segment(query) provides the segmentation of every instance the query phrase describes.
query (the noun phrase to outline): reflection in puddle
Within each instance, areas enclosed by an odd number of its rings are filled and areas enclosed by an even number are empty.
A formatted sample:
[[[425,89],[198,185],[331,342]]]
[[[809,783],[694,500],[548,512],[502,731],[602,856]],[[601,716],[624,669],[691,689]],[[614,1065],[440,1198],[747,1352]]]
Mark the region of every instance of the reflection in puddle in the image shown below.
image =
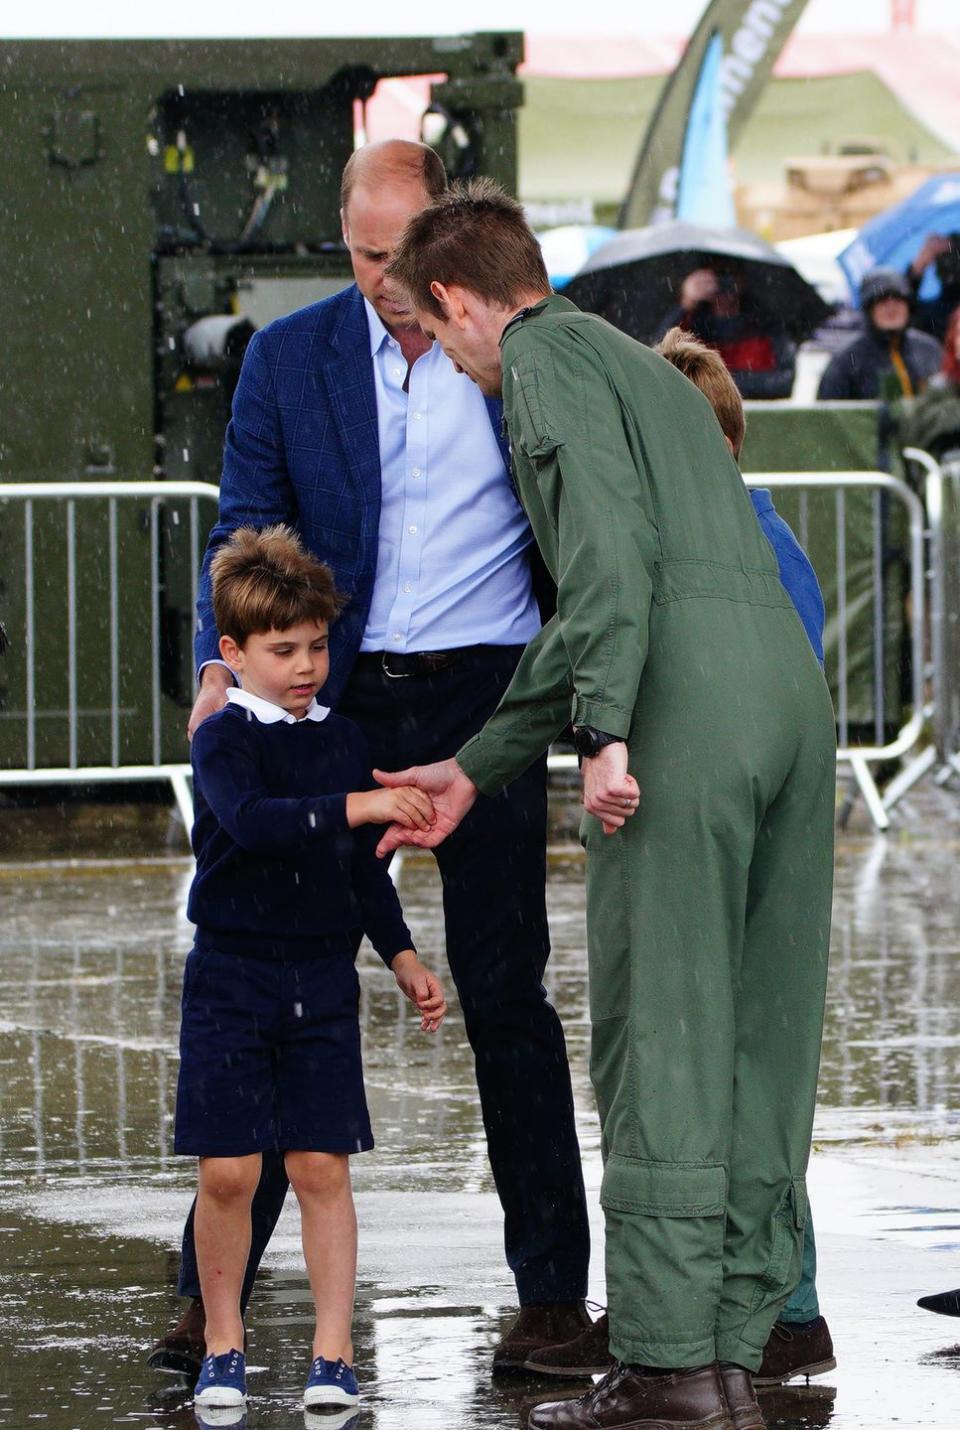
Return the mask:
[[[0,1286],[0,1425],[22,1428],[35,1413],[53,1430],[138,1422],[166,1430],[193,1430],[198,1423],[184,1383],[162,1381],[145,1370],[141,1353],[172,1314],[176,1246],[192,1183],[192,1164],[171,1153],[180,971],[191,933],[181,914],[191,868],[183,859],[0,866],[0,1139],[2,1188]],[[960,887],[957,845],[904,839],[845,844],[839,855],[834,944],[812,1188],[821,1249],[822,1297],[838,1349],[839,1370],[828,1381],[763,1392],[763,1408],[773,1430],[956,1426],[960,1355],[950,1323],[914,1310],[915,1295],[960,1283]],[[492,1384],[490,1350],[510,1318],[511,1286],[502,1260],[498,1208],[487,1169],[471,1059],[455,1013],[436,1040],[420,1037],[409,1007],[371,953],[361,955],[365,1057],[377,1149],[354,1164],[363,1239],[356,1329],[365,1427],[371,1430],[516,1430],[533,1402],[558,1396],[557,1383]],[[303,1424],[299,1398],[313,1316],[292,1215],[281,1223],[252,1313],[251,1356],[264,1370],[251,1376],[250,1429]],[[551,862],[550,903],[554,945],[548,981],[567,1030],[591,1198],[599,1183],[598,1134],[588,1081],[582,866],[578,851],[563,849]],[[443,965],[438,884],[430,861],[409,860],[401,891],[425,958]],[[599,1225],[595,1216],[594,1294],[603,1300]]]

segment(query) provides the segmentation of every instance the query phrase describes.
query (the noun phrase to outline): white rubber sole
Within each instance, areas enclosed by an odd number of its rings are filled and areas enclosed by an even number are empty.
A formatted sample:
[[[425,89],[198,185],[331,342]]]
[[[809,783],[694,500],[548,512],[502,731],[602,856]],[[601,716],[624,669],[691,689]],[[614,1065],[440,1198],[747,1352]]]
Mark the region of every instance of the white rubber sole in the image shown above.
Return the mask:
[[[194,1396],[194,1405],[206,1410],[219,1409],[235,1409],[245,1407],[247,1398],[241,1390],[230,1387],[211,1387],[200,1392]]]
[[[325,1406],[335,1409],[352,1409],[357,1407],[359,1403],[359,1396],[347,1392],[336,1386],[318,1386],[309,1388],[304,1391],[303,1402],[304,1409],[314,1410]]]

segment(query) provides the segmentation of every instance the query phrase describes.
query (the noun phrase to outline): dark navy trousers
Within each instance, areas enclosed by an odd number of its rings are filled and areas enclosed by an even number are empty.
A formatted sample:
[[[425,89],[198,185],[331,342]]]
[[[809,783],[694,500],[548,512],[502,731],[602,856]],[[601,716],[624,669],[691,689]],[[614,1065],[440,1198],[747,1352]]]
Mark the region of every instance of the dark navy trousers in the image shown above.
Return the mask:
[[[504,1214],[506,1260],[516,1278],[520,1305],[575,1300],[585,1296],[589,1256],[589,1232],[564,1035],[542,984],[549,948],[545,901],[546,819],[546,768],[542,759],[495,799],[481,797],[458,829],[435,852],[442,879],[447,954],[472,1050],[492,1172]],[[389,678],[372,657],[359,657],[338,709],[363,729],[375,768],[395,770],[448,758],[483,725],[504,692],[523,647],[474,647],[449,668],[427,675]],[[267,1153],[252,1212],[252,1246],[241,1298],[245,1308],[262,1255],[281,1211],[288,1184],[280,1155]],[[187,1297],[200,1295],[190,1211],[184,1233],[179,1292]]]

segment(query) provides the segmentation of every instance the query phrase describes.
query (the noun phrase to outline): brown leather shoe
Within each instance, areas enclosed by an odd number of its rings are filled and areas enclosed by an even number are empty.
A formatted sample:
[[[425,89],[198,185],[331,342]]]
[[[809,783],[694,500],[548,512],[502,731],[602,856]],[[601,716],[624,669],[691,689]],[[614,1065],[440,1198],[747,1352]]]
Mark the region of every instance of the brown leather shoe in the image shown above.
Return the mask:
[[[777,1385],[798,1375],[813,1376],[835,1369],[836,1362],[832,1340],[827,1324],[823,1317],[818,1317],[805,1325],[792,1325],[778,1321],[774,1325],[765,1347],[761,1365],[753,1378],[755,1386]]]
[[[609,1351],[609,1316],[605,1313],[572,1340],[563,1344],[545,1348],[533,1354],[523,1365],[526,1370],[539,1375],[559,1378],[582,1379],[595,1375],[603,1375],[615,1363]]]
[[[493,1372],[524,1370],[528,1359],[547,1348],[570,1342],[592,1323],[582,1300],[568,1303],[551,1303],[521,1307],[514,1324],[495,1348],[493,1354]]]
[[[730,1363],[720,1363],[719,1369],[722,1386],[728,1409],[735,1430],[766,1430],[766,1423],[755,1395],[751,1374],[745,1369]]]
[[[547,1403],[534,1407],[528,1418],[529,1430],[733,1430],[733,1422],[728,1412],[716,1363],[703,1367],[647,1374],[618,1364],[587,1394],[574,1400]]]
[[[205,1314],[202,1298],[192,1298],[186,1310],[177,1323],[173,1326],[154,1344],[147,1358],[147,1364],[151,1369],[182,1375],[196,1380],[199,1376],[205,1352]]]

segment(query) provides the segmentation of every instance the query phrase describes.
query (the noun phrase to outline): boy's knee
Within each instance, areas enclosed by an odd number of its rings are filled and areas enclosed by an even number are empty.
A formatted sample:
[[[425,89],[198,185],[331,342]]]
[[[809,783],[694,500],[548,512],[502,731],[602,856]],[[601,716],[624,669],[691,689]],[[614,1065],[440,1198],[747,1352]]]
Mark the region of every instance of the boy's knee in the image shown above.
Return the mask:
[[[348,1155],[316,1152],[287,1152],[285,1161],[288,1178],[297,1195],[323,1199],[333,1199],[341,1195],[349,1186],[349,1160]]]
[[[261,1169],[261,1160],[259,1154],[232,1158],[203,1157],[199,1161],[199,1185],[201,1193],[221,1203],[252,1199],[259,1181]]]

